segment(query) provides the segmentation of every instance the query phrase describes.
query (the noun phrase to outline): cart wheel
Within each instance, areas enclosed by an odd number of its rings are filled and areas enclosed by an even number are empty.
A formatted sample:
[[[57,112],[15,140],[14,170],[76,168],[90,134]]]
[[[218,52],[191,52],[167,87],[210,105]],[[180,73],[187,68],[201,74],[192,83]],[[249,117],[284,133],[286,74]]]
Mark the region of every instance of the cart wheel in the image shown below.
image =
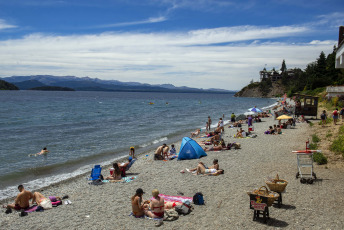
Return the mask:
[[[310,178],[308,179],[307,180],[308,185],[309,184],[313,184],[313,180],[314,179]]]
[[[312,174],[315,180],[317,179],[316,174],[313,172]]]
[[[301,178],[300,181],[303,185],[304,184],[308,181],[304,178]]]
[[[296,177],[296,179],[298,179],[300,174],[301,173],[297,172]]]

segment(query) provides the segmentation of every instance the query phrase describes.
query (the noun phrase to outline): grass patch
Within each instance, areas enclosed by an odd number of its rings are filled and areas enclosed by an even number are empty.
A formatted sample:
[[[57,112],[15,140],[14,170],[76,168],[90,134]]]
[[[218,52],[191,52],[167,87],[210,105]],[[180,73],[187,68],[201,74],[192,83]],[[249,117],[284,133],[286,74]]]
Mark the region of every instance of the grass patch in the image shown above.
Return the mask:
[[[334,136],[333,135],[329,129],[326,135],[327,138]]]
[[[315,134],[313,134],[312,137],[312,142],[317,143],[321,141],[321,139]]]
[[[326,156],[325,156],[321,153],[319,152],[317,152],[313,154],[313,160],[316,162],[320,165],[325,164],[327,164],[328,161]]]
[[[310,127],[313,127],[314,125],[314,123],[310,121],[309,123]]]
[[[310,143],[309,146],[309,148],[313,150],[317,150],[318,146],[318,144],[316,143]]]
[[[330,150],[336,153],[337,154],[342,154],[344,158],[344,135],[339,135],[333,142],[330,147]]]
[[[343,125],[341,126],[340,126],[338,135],[344,135],[344,125]]]

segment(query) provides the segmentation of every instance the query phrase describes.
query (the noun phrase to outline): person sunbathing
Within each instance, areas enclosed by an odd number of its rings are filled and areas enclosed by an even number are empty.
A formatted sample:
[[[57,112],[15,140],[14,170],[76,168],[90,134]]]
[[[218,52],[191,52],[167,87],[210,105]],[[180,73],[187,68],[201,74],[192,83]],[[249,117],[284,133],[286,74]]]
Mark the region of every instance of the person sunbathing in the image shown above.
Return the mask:
[[[214,169],[219,170],[219,168],[218,159],[214,159],[213,161],[213,165],[209,166],[211,167],[206,167],[204,163],[203,162],[199,162],[199,164],[203,164],[207,169]],[[193,173],[197,171],[197,166],[196,168],[190,169],[186,169],[186,171]]]
[[[191,137],[193,137],[199,135],[201,131],[201,129],[197,129],[196,131],[192,132],[191,133]]]
[[[224,174],[224,170],[223,169],[219,169],[211,168],[207,169],[205,165],[204,166],[203,162],[199,162],[199,163],[196,169],[196,173],[194,174],[198,175],[202,174],[203,175],[213,175],[213,176],[217,175]]]
[[[9,209],[14,209],[18,211],[22,209],[25,209],[29,207],[30,205],[29,201],[34,197],[32,193],[29,191],[25,190],[23,185],[19,185],[18,188],[19,192],[20,192],[15,199],[15,202],[12,204],[5,205],[2,207]]]
[[[119,166],[117,162],[113,163],[113,165],[114,170],[113,174],[105,178],[107,180],[121,180],[122,178],[121,173],[122,175],[122,171]]]
[[[50,209],[52,208],[52,204],[50,199],[45,197],[45,196],[38,192],[35,192],[33,195],[32,204],[36,203],[39,206],[43,207],[43,209]]]

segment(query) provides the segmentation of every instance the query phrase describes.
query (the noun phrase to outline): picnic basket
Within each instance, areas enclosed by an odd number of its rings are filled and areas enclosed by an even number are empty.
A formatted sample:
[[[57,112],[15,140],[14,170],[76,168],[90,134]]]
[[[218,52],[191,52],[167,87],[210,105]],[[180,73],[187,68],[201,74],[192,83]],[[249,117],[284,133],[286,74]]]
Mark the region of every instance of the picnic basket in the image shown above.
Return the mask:
[[[277,173],[275,179],[270,180],[266,180],[265,182],[267,186],[268,186],[271,191],[278,192],[280,193],[283,192],[288,184],[288,181],[280,179],[278,175]]]
[[[252,195],[259,195],[268,198],[268,201],[267,204],[269,208],[273,203],[275,200],[279,198],[279,194],[275,192],[271,191],[270,192],[266,186],[262,186],[258,189],[256,189],[251,192],[247,192],[248,195],[254,194]]]

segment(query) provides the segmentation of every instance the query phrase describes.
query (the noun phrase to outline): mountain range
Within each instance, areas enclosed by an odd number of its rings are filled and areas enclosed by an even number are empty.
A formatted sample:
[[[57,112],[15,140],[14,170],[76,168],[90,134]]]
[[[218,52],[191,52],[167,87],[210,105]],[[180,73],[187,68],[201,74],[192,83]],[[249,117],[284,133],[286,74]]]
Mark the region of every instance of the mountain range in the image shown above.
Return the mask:
[[[21,90],[27,90],[36,88],[47,87],[51,87],[52,89],[58,87],[65,87],[73,89],[77,91],[121,91],[144,92],[171,92],[194,93],[235,93],[235,91],[232,91],[220,89],[201,89],[188,87],[184,86],[180,87],[177,87],[171,84],[167,84],[153,85],[145,83],[133,82],[123,82],[116,80],[102,80],[97,78],[83,77],[81,78],[73,76],[63,76],[41,75],[32,75],[30,76],[16,76],[1,78],[3,80],[11,83],[17,86]]]

